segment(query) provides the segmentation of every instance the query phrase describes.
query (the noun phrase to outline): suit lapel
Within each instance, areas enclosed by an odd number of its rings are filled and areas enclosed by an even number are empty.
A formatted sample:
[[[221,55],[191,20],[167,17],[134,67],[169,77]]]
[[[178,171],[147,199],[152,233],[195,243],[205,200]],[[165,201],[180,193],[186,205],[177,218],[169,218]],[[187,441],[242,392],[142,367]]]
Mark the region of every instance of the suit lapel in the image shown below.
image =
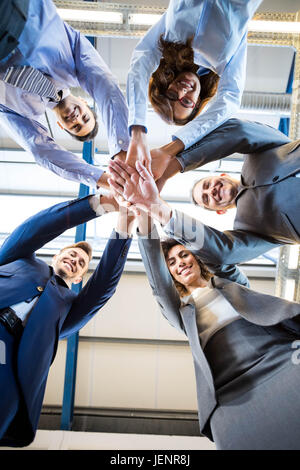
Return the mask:
[[[300,305],[295,302],[290,302],[284,299],[254,291],[238,284],[222,278],[214,277],[211,281],[213,287],[217,288],[219,291],[229,302],[238,313],[247,320],[253,323],[264,326],[277,324],[284,320],[294,317],[300,314]]]

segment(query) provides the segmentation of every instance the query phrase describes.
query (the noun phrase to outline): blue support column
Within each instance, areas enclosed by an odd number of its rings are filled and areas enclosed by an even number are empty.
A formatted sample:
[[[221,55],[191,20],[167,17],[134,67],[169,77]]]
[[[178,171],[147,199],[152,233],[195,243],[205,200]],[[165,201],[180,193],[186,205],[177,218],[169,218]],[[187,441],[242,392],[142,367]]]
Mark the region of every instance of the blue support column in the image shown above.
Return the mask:
[[[67,339],[67,349],[66,356],[65,375],[61,422],[61,430],[70,430],[72,426],[74,405],[76,381],[77,362],[77,358],[79,334],[75,333]],[[93,147],[92,142],[84,142],[83,149],[83,156],[84,160],[91,164],[93,163]],[[86,239],[86,224],[81,224],[76,228],[75,243]],[[89,187],[81,183],[80,186],[78,197],[86,197],[89,193]],[[77,293],[79,293],[82,287],[82,283],[72,286],[72,290]]]
[[[291,94],[292,94],[293,77],[294,73],[294,69],[296,53],[295,51],[293,58],[290,72],[286,89],[286,93]],[[281,118],[280,120],[278,129],[283,133],[288,136],[289,132],[290,118]]]
[[[61,421],[61,430],[71,430],[72,426],[75,394],[76,382],[77,358],[79,334],[75,333],[67,339],[67,345],[64,390],[63,397]],[[83,147],[83,158],[88,164],[93,164],[93,142],[84,142]],[[86,224],[82,224],[76,228],[75,243],[86,239]],[[78,197],[86,197],[89,193],[89,187],[81,183],[80,185]],[[72,290],[79,294],[82,287],[82,283],[72,286]],[[87,37],[93,46],[95,46],[95,37]],[[92,0],[84,0],[87,1],[94,1]]]

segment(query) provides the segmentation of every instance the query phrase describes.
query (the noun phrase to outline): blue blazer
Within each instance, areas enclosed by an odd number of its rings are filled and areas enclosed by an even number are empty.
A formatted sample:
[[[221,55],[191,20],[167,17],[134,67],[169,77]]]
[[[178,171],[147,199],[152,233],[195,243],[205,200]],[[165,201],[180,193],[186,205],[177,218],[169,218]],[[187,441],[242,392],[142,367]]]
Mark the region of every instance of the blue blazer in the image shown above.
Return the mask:
[[[28,299],[42,292],[28,319],[18,347],[16,380],[19,384],[21,396],[17,415],[10,426],[9,437],[5,436],[0,440],[0,445],[27,445],[34,439],[41,410],[49,368],[55,356],[59,339],[70,335],[82,328],[113,295],[123,270],[131,240],[119,238],[118,234],[114,231],[108,242],[96,270],[78,295],[68,288],[62,279],[56,276],[52,268],[36,257],[35,251],[68,229],[78,225],[96,217],[87,197],[59,204],[42,211],[21,224],[6,240],[0,250],[0,309]]]

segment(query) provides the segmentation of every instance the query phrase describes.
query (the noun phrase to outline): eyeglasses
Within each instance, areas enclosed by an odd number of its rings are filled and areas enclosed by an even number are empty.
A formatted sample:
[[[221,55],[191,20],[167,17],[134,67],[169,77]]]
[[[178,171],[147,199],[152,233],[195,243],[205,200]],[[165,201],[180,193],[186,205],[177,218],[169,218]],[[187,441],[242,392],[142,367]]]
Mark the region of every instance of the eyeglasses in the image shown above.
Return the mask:
[[[165,94],[166,97],[171,101],[179,101],[183,107],[188,108],[193,108],[195,107],[195,103],[192,100],[185,96],[179,99],[177,92],[176,92],[172,90],[167,90]]]

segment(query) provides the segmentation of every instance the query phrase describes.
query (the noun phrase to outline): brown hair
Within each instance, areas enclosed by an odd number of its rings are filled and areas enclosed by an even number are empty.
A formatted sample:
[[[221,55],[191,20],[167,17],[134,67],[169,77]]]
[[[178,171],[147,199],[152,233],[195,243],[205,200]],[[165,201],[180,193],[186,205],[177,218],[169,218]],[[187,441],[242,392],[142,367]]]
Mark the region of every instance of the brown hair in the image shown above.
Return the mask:
[[[194,253],[192,253],[198,264],[200,268],[201,276],[201,277],[207,281],[209,281],[212,276],[213,278],[213,274],[209,271],[207,267],[202,261],[198,255]],[[168,238],[170,239],[163,240],[161,241],[161,245],[164,255],[166,262],[167,260],[168,254],[171,248],[172,248],[177,245],[181,245],[181,243],[174,239]],[[176,288],[181,298],[189,294],[185,286],[176,280],[175,280],[173,276],[171,275]]]
[[[90,262],[92,258],[92,248],[90,244],[88,242],[84,241],[81,241],[64,247],[58,252],[60,253],[66,250],[66,249],[75,248],[80,248],[88,255],[89,259]]]
[[[199,114],[209,101],[217,92],[219,77],[215,72],[211,71],[208,74],[198,77],[201,85],[200,95],[195,107],[189,117],[183,120],[177,120],[174,115],[170,100],[165,95],[166,91],[173,80],[181,73],[187,71],[196,73],[199,67],[194,61],[194,53],[191,44],[193,40],[193,36],[187,39],[186,43],[165,41],[161,34],[158,45],[162,55],[159,66],[150,79],[148,92],[150,101],[153,108],[165,122],[169,124],[184,125],[193,119]]]

